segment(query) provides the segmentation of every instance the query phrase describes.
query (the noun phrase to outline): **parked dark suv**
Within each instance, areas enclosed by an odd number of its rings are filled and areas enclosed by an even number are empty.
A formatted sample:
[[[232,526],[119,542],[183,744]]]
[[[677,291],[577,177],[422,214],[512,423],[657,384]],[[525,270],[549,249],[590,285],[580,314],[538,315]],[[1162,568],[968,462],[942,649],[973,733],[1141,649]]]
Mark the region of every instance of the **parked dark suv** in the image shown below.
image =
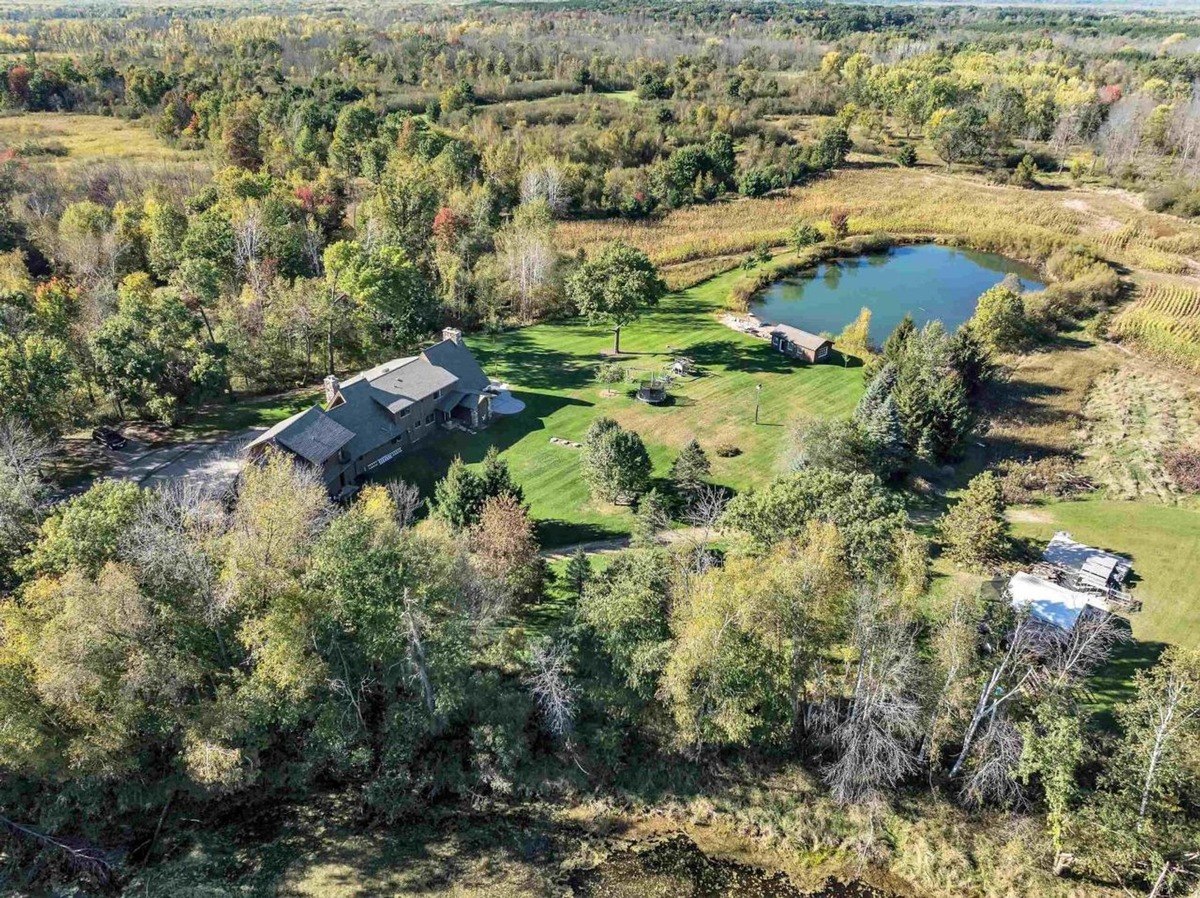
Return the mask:
[[[101,444],[110,449],[123,449],[128,443],[127,438],[119,432],[112,428],[106,427],[98,427],[92,431],[92,440]]]

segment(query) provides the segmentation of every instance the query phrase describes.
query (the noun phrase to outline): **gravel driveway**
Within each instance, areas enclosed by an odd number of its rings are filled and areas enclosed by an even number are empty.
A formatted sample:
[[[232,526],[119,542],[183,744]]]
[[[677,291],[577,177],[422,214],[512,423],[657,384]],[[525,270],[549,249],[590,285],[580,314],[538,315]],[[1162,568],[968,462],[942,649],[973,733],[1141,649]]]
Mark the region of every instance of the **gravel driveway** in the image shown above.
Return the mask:
[[[106,476],[113,479],[128,480],[144,487],[152,487],[174,482],[196,481],[203,484],[214,492],[223,493],[232,487],[243,464],[242,449],[267,428],[258,427],[235,433],[203,440],[150,449],[133,445],[125,450],[110,450],[109,454],[116,458],[116,462]]]

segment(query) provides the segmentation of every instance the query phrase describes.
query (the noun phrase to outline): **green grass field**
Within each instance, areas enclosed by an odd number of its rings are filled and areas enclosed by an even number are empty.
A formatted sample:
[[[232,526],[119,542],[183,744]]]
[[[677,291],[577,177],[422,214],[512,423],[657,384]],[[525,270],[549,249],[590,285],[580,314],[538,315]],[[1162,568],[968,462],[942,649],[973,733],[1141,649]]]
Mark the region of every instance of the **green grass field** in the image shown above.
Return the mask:
[[[604,414],[641,433],[653,460],[655,478],[666,477],[675,454],[695,435],[709,454],[715,481],[739,490],[769,481],[779,470],[779,458],[791,423],[803,416],[848,415],[862,391],[862,370],[836,365],[804,366],[781,357],[766,342],[733,332],[715,317],[740,271],[733,271],[666,298],[659,307],[622,332],[623,363],[635,371],[660,372],[679,353],[695,359],[700,375],[676,381],[669,406],[654,408],[635,401],[630,383],[606,387],[595,382],[595,370],[613,344],[612,332],[578,322],[547,323],[467,340],[490,376],[507,381],[527,407],[520,415],[498,420],[478,435],[444,434],[381,472],[381,479],[399,477],[415,483],[428,493],[457,454],[470,464],[481,461],[489,445],[497,445],[524,490],[545,546],[555,546],[622,535],[630,531],[631,511],[592,501],[579,472],[579,450],[549,443],[551,436],[580,441],[592,419]],[[762,383],[760,425],[754,425],[755,386]],[[714,449],[727,444],[742,450],[737,457],[719,458]]]

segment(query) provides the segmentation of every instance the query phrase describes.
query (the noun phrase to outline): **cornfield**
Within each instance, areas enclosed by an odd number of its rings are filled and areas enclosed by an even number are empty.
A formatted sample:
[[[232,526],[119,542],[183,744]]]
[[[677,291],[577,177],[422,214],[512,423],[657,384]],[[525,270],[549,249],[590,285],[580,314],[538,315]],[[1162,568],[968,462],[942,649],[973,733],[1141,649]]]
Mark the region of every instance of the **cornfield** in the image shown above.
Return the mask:
[[[1134,301],[1121,312],[1113,322],[1112,329],[1115,335],[1167,360],[1200,371],[1200,290],[1182,284],[1156,283],[1139,285]]]

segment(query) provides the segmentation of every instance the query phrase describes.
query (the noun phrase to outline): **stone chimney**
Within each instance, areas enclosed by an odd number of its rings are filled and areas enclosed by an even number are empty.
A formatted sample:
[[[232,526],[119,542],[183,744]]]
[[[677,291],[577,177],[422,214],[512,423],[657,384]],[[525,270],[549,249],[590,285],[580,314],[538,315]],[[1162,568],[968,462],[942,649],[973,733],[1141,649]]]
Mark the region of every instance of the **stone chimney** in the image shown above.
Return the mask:
[[[339,394],[340,383],[337,377],[331,374],[324,378],[325,403],[327,408],[331,407]]]
[[[457,328],[448,327],[443,329],[442,334],[443,340],[449,340],[459,344],[463,343],[462,331]]]

